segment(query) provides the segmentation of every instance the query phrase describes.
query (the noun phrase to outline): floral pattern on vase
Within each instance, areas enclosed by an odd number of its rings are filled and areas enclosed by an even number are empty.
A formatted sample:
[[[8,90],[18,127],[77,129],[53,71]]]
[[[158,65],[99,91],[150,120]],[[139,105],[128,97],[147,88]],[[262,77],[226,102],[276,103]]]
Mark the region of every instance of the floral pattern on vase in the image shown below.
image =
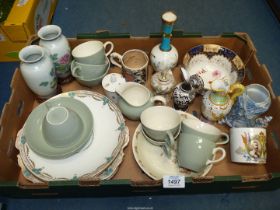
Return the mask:
[[[46,99],[51,97],[55,95],[57,91],[57,78],[55,74],[54,65],[46,50],[39,46],[35,45],[31,45],[23,48],[19,53],[19,57],[21,61],[20,68],[22,75],[25,81],[28,86],[38,97],[42,99]]]
[[[72,76],[71,75],[70,67],[71,59],[71,54],[70,56],[71,50],[68,41],[66,38],[62,33],[62,32],[61,28],[55,25],[48,25],[43,27],[38,31],[38,35],[40,38],[39,45],[45,48],[49,51],[50,56],[54,63],[55,67],[56,74],[58,78],[61,83],[65,83],[69,81],[68,77]]]

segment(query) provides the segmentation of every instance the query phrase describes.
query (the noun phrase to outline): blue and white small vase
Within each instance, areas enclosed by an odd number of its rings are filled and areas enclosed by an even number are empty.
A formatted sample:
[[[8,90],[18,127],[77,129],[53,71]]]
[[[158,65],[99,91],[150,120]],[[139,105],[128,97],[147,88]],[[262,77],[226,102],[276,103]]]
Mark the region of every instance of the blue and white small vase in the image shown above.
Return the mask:
[[[177,85],[173,93],[173,105],[176,110],[186,111],[188,108],[190,104],[194,99],[196,95],[196,92],[194,88],[193,89],[189,82],[182,82]]]

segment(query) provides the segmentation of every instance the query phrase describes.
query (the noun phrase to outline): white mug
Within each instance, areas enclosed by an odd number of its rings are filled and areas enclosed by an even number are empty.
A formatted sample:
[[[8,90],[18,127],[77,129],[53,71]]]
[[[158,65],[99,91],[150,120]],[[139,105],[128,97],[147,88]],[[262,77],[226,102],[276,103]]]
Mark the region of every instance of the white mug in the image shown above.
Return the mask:
[[[265,164],[266,162],[267,155],[266,146],[266,129],[262,128],[251,128],[246,127],[242,128],[231,128],[230,131],[230,146],[231,158],[232,162],[242,163]]]

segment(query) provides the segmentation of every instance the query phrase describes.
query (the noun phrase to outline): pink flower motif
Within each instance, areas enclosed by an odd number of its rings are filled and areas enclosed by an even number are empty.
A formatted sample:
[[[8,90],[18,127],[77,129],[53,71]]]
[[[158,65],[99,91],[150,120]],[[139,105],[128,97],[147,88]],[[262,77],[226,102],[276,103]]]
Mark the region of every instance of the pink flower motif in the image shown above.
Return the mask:
[[[215,77],[220,77],[221,76],[221,72],[219,70],[215,70],[214,72],[213,70],[212,76]]]
[[[60,58],[59,63],[62,64],[68,64],[70,59],[70,54],[66,54]]]

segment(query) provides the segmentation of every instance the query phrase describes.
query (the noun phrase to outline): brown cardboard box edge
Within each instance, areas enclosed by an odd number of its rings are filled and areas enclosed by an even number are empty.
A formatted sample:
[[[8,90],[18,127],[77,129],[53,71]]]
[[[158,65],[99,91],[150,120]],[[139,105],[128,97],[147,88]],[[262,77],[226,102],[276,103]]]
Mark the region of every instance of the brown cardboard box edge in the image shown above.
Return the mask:
[[[47,186],[37,185],[32,183],[27,180],[21,175],[20,170],[17,166],[17,161],[15,157],[18,151],[8,152],[7,148],[11,146],[10,140],[15,138],[16,132],[20,129],[31,110],[37,103],[34,96],[25,84],[18,69],[14,75],[11,85],[12,89],[12,95],[8,102],[4,107],[0,121],[1,132],[0,133],[0,149],[1,155],[7,155],[6,159],[13,163],[10,165],[17,169],[8,175],[0,172],[0,181],[7,181],[14,180],[14,177],[18,176],[18,182],[20,187],[25,188],[44,188]],[[277,124],[273,123],[280,120],[280,116],[277,112],[280,108],[280,101],[279,97],[275,97],[271,85],[272,80],[266,67],[258,62],[256,55],[256,50],[249,36],[243,32],[238,34],[246,38],[247,44],[235,38],[225,38],[217,36],[197,38],[175,38],[171,41],[178,50],[180,55],[179,60],[179,64],[181,64],[183,55],[193,46],[204,43],[214,43],[222,45],[234,50],[239,54],[242,59],[247,61],[247,66],[253,74],[253,78],[249,81],[247,77],[244,83],[260,83],[270,88],[272,99],[272,106],[268,113],[274,116],[274,121],[268,130],[274,132],[279,136],[279,131]],[[268,158],[268,164],[264,165],[244,165],[232,163],[229,158],[229,145],[224,146],[227,152],[227,159],[214,167],[207,177],[197,179],[193,179],[193,182],[212,182],[214,176],[241,176],[243,181],[248,182],[258,180],[269,180],[271,173],[280,171],[280,166],[276,166],[280,159],[279,151],[275,145],[274,140],[269,135],[268,146],[269,155]],[[120,166],[118,171],[112,180],[118,180],[125,179],[130,180],[132,186],[159,185],[159,181],[154,181],[141,171],[133,157],[131,145],[132,137],[135,129],[139,122],[135,122],[127,120],[127,123],[130,129],[130,142],[125,151],[125,157],[123,162]],[[128,39],[124,38],[118,38],[114,39],[110,39],[115,45],[115,51],[121,53],[132,48],[139,48],[149,53],[152,47],[161,41],[157,38],[132,38]],[[104,93],[101,87],[87,88],[80,86],[77,82],[73,82],[63,87],[63,91],[68,91],[78,89],[85,89]],[[18,116],[12,112],[17,109],[19,101],[24,101],[24,109],[21,116]],[[197,110],[199,112],[200,99],[197,98],[189,111]],[[69,39],[72,48],[78,44],[88,40],[83,40]],[[173,71],[177,82],[181,80],[179,69],[178,67]],[[223,126],[215,124],[218,127],[227,131]],[[94,185],[100,185],[99,181],[91,183]],[[152,70],[149,66],[149,74],[152,75]],[[120,71],[116,68],[112,68],[111,71]],[[15,126],[7,128],[7,124]],[[21,94],[17,93],[20,88]],[[149,80],[147,86],[150,88]],[[3,162],[0,162],[0,166],[2,166]]]

